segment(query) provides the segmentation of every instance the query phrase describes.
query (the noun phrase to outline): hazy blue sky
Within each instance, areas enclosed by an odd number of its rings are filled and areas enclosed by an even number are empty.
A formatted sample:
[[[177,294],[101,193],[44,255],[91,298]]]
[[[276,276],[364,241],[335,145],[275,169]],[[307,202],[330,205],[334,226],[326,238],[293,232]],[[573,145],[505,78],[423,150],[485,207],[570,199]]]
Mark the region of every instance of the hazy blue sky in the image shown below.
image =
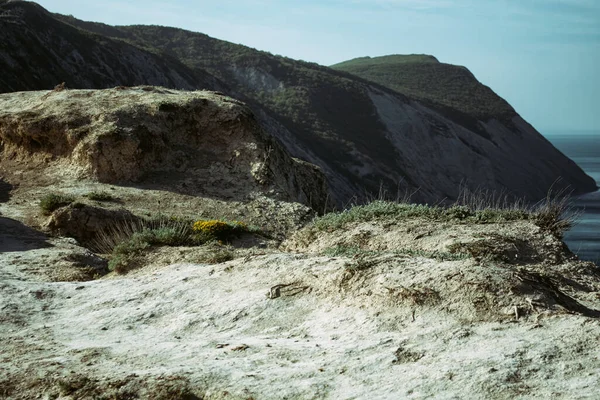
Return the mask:
[[[600,130],[600,0],[286,0],[178,0],[168,1],[140,0],[118,1],[41,0],[37,1],[50,11],[73,15],[77,18],[116,25],[137,24],[155,24],[179,27],[274,53],[327,65],[357,57],[417,53],[432,54],[443,62],[468,66],[477,78],[511,103],[520,114],[542,132],[553,130]]]

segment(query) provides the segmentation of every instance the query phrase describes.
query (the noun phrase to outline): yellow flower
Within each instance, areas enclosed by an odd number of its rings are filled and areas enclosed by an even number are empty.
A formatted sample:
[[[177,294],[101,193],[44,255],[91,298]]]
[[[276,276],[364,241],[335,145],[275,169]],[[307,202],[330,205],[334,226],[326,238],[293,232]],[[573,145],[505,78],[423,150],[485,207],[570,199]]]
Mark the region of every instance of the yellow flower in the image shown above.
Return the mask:
[[[194,231],[199,232],[215,235],[221,234],[231,230],[231,226],[225,222],[217,220],[213,220],[205,221],[199,220],[194,223],[193,228]]]

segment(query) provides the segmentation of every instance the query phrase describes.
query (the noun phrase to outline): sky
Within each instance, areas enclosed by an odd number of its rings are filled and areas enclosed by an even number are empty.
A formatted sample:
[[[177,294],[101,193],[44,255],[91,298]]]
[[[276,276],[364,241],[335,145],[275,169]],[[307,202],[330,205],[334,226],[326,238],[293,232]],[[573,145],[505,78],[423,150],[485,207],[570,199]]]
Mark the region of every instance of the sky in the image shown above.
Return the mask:
[[[394,54],[432,54],[442,62],[466,66],[482,82],[508,101],[517,112],[543,133],[587,131],[600,131],[600,0],[209,0],[173,0],[169,1],[139,0],[107,1],[53,0],[36,1],[50,11],[72,15],[80,19],[116,25],[153,24],[178,27],[277,54],[327,65],[358,57]]]

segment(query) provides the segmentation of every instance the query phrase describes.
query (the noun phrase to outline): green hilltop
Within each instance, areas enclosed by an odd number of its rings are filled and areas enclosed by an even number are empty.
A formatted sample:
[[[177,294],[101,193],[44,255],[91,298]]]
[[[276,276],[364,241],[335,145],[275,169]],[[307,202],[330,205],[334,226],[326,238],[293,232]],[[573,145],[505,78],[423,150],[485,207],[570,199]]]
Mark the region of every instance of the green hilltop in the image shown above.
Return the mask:
[[[347,72],[370,81],[380,84],[407,96],[424,102],[437,108],[446,108],[447,112],[456,111],[479,120],[486,120],[492,118],[497,118],[507,120],[517,114],[511,106],[488,87],[480,83],[470,71],[464,67],[439,62],[435,57],[428,55],[391,55],[379,57],[363,57],[339,63],[330,67],[334,69]]]
[[[361,57],[339,63],[332,66],[337,69],[352,68],[362,66],[368,66],[396,64],[417,63],[440,63],[435,56],[423,54],[415,54],[405,55],[395,54],[397,55],[392,55],[377,57]]]

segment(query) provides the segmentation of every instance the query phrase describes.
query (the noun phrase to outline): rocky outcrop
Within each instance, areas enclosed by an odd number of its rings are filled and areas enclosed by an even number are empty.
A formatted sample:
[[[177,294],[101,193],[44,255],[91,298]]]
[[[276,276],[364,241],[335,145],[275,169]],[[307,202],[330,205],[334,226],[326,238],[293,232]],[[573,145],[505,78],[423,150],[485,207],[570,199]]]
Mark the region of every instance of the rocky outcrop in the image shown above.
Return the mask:
[[[185,92],[153,87],[119,88],[104,90],[62,90],[14,93],[0,95],[0,147],[3,160],[53,168],[57,174],[74,177],[91,178],[103,182],[130,185],[134,183],[152,183],[168,190],[223,199],[245,200],[254,193],[263,193],[280,200],[301,202],[323,211],[328,196],[324,177],[317,167],[290,157],[280,145],[261,128],[254,115],[243,103],[218,93],[205,91]]]

